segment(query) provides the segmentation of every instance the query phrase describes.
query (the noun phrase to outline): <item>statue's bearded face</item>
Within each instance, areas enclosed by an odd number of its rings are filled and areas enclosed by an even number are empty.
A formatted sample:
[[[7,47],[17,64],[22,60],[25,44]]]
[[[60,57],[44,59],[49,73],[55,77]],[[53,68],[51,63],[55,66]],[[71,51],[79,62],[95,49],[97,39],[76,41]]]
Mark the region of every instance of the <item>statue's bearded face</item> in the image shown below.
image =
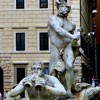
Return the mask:
[[[70,7],[63,4],[61,4],[60,6],[59,4],[58,11],[59,15],[62,16],[67,17],[69,12],[70,12]]]
[[[33,73],[39,75],[37,76],[42,76],[43,75],[43,71],[42,64],[40,63],[36,63],[32,65],[32,69]]]

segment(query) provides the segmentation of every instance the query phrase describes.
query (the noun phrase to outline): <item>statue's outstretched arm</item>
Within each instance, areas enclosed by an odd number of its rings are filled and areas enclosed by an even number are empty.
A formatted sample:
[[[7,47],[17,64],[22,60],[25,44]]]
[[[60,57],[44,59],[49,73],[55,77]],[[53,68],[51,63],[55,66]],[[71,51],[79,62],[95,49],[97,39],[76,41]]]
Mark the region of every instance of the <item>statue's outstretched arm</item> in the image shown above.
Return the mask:
[[[15,97],[19,95],[24,91],[24,87],[23,84],[19,83],[16,87],[10,90],[6,95],[6,100],[14,100],[14,96]]]

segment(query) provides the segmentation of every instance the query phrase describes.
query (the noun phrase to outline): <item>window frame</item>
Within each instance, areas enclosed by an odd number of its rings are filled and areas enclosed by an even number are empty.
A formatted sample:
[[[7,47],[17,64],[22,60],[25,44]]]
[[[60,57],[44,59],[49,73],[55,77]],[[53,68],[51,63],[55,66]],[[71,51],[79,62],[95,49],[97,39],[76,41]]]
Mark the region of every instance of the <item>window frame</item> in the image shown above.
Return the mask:
[[[41,33],[49,33],[46,31],[40,31],[39,33],[38,31],[37,41],[38,45],[37,43],[38,47],[38,51],[43,52],[47,52],[45,51],[50,52],[50,39],[48,35],[48,50],[40,50],[40,38],[39,38]]]
[[[39,9],[48,9],[49,7],[49,0],[47,2],[47,7],[45,8],[41,8],[40,4],[41,6],[41,0],[38,0],[39,4],[38,2]]]
[[[22,10],[26,8],[26,0],[24,0],[24,8],[17,8],[17,4],[16,0],[14,0],[15,9],[20,10]]]
[[[27,37],[26,32],[20,31],[21,32],[17,31],[15,32],[14,33],[14,51],[17,52],[23,52],[27,51]],[[25,50],[16,50],[16,34],[18,33],[24,33],[25,35]]]

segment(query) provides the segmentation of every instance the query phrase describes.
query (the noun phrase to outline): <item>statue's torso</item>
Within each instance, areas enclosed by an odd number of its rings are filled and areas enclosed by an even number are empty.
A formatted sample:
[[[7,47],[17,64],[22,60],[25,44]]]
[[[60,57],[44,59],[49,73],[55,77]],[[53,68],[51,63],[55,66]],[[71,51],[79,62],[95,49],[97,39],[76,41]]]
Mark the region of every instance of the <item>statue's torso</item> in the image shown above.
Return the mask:
[[[53,44],[58,48],[62,48],[66,47],[67,44],[73,40],[64,36],[62,36],[55,32],[53,28],[48,24],[48,30],[50,31],[48,31],[51,41],[52,45]],[[64,19],[56,16],[52,16],[55,17],[55,21],[56,19],[60,26],[61,27],[65,30],[67,31],[71,34],[73,34],[73,32],[71,31],[73,31],[75,27],[74,27],[73,23],[66,18]]]

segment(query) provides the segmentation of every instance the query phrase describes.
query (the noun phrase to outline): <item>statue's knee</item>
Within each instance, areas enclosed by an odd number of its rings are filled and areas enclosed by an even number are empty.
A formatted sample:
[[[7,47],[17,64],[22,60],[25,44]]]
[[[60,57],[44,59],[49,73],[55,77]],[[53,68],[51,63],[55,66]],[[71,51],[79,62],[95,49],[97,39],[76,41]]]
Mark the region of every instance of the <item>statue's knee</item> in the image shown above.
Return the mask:
[[[71,69],[73,66],[73,61],[67,59],[67,60],[64,61],[67,68],[67,69]]]
[[[67,65],[66,70],[70,72],[71,71],[73,70],[73,66],[68,66]]]
[[[71,63],[67,63],[66,69],[68,70],[72,70],[73,69],[73,65]]]
[[[6,95],[6,99],[9,100],[11,100],[8,98],[11,98],[11,93],[9,91]]]
[[[11,95],[11,93],[9,92],[5,95],[8,97],[12,96]]]
[[[70,62],[68,65],[69,69],[72,69],[72,65],[73,66]]]
[[[14,97],[16,95],[11,91],[10,90],[7,94],[8,97]]]

